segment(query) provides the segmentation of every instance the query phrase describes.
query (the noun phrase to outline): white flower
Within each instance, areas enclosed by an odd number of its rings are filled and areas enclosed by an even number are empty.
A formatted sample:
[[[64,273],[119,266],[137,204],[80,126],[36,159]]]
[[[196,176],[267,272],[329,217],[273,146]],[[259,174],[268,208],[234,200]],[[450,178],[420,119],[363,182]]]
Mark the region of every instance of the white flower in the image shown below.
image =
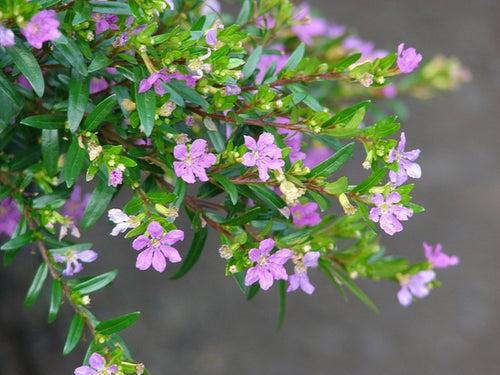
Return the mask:
[[[112,236],[116,236],[121,233],[125,232],[127,229],[136,227],[140,224],[136,217],[130,217],[123,212],[122,210],[118,209],[110,209],[108,212],[108,217],[112,222],[116,224],[111,233]]]

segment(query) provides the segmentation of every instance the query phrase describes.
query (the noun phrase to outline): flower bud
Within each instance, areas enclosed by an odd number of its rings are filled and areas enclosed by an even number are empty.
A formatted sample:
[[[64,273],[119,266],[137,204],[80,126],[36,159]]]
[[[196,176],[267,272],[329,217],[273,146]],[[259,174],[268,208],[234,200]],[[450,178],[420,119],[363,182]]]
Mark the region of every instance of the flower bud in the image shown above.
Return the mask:
[[[346,215],[351,216],[355,214],[357,210],[356,207],[351,204],[346,194],[345,193],[341,193],[338,198],[341,205]]]

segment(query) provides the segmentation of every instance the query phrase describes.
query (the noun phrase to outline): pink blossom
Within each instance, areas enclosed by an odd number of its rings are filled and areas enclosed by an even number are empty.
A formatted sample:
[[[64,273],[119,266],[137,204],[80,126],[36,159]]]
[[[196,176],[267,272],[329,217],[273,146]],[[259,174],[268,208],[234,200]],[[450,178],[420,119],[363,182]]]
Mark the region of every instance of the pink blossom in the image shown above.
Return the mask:
[[[458,265],[460,261],[457,256],[451,256],[447,254],[442,251],[442,245],[439,243],[434,246],[427,244],[425,241],[423,244],[424,252],[428,262],[435,268],[445,268]]]
[[[398,46],[397,55],[397,65],[399,69],[402,73],[410,73],[417,68],[420,63],[422,59],[422,55],[418,53],[414,48],[410,48],[404,49],[404,43],[402,43]]]
[[[66,276],[71,276],[80,272],[84,268],[80,262],[88,263],[92,262],[97,259],[98,255],[95,251],[91,250],[86,250],[78,252],[73,250],[69,250],[62,254],[53,254],[54,260],[59,263],[66,263],[66,266],[62,273]]]
[[[317,211],[318,207],[317,203],[313,202],[308,202],[304,204],[298,203],[291,207],[290,211],[292,216],[294,225],[301,227],[308,226],[315,226],[321,222],[321,217]]]
[[[403,227],[400,221],[405,221],[413,215],[413,211],[410,209],[399,204],[401,197],[399,193],[395,192],[390,192],[385,200],[381,193],[374,194],[371,200],[376,206],[370,209],[369,218],[376,223],[380,222],[380,226],[387,234],[392,235],[403,230]]]
[[[167,234],[158,222],[154,221],[147,226],[147,233],[136,238],[133,242],[132,247],[136,250],[142,252],[137,256],[136,267],[141,270],[146,270],[152,265],[155,270],[162,273],[165,269],[167,264],[166,259],[172,263],[177,263],[181,261],[181,258],[179,252],[171,246],[177,242],[184,240],[184,232],[178,229],[170,231]]]
[[[13,201],[10,197],[0,201],[0,234],[4,234],[8,236],[12,236],[16,228],[21,215],[14,200]]]
[[[108,184],[110,186],[116,187],[121,184],[122,184],[123,180],[123,172],[121,169],[117,168],[116,168],[109,173]]]
[[[109,375],[117,373],[118,369],[117,365],[106,365],[105,358],[95,351],[89,358],[89,365],[81,366],[75,369],[74,375]]]
[[[90,80],[89,93],[91,94],[95,94],[105,90],[109,87],[109,85],[106,79],[101,77],[102,78],[95,78],[95,77]]]
[[[406,140],[405,133],[402,131],[397,147],[390,150],[388,157],[389,164],[390,163],[396,162],[398,166],[398,171],[396,172],[391,170],[389,173],[389,177],[392,184],[396,187],[405,183],[408,179],[408,177],[417,178],[421,178],[421,167],[414,161],[420,156],[420,150],[416,149],[411,151],[405,151]]]
[[[25,36],[29,44],[38,49],[41,49],[44,42],[54,40],[60,37],[62,33],[58,30],[59,24],[55,10],[42,10],[33,16],[23,29],[21,29],[21,33]]]
[[[196,85],[197,78],[191,75],[185,75],[181,72],[177,72],[169,73],[167,69],[165,67],[159,71],[151,74],[148,78],[141,80],[138,92],[143,93],[147,91],[153,87],[157,95],[164,96],[165,90],[162,85],[169,82],[173,79],[186,81],[185,82],[187,86],[192,88]]]
[[[283,140],[287,147],[290,147],[291,150],[288,156],[289,156],[291,163],[295,163],[296,161],[305,159],[306,154],[301,151],[302,141],[302,133],[298,131],[281,128],[278,128],[278,133],[281,134],[286,135]],[[275,120],[276,123],[286,124],[290,122],[288,118],[284,117],[277,117]]]
[[[263,132],[256,143],[255,139],[249,136],[244,136],[245,142],[245,146],[250,150],[242,156],[242,164],[248,167],[256,166],[258,168],[259,178],[263,181],[267,181],[270,177],[268,173],[269,170],[276,170],[281,171],[283,166],[285,165],[284,161],[281,159],[282,155],[281,149],[275,145],[274,137],[271,133]]]
[[[318,260],[320,256],[320,252],[308,252],[299,258],[293,260],[295,264],[295,273],[288,278],[289,286],[287,292],[295,291],[300,287],[305,293],[310,294],[314,293],[315,288],[310,282],[307,272],[307,268],[316,268],[318,265]]]
[[[95,22],[96,26],[96,34],[98,35],[108,30],[119,30],[119,28],[117,24],[118,20],[118,16],[117,16],[113,14],[109,14],[93,13],[91,17]]]
[[[282,249],[276,252],[271,255],[270,252],[274,248],[275,242],[273,239],[266,239],[261,241],[258,248],[252,248],[249,253],[249,259],[256,264],[247,270],[245,281],[245,285],[249,286],[258,281],[262,290],[268,290],[273,284],[275,280],[287,280],[288,276],[283,265],[291,258],[293,254],[291,250],[287,249]]]
[[[198,139],[193,142],[189,148],[184,144],[180,144],[175,147],[173,153],[175,157],[179,161],[174,161],[174,170],[177,176],[181,178],[188,183],[195,183],[197,177],[204,182],[209,180],[205,170],[215,164],[216,160],[216,156],[211,153],[207,153],[207,141],[202,139]]]
[[[397,296],[400,304],[404,306],[409,306],[412,302],[414,297],[419,298],[423,298],[427,296],[430,292],[429,286],[427,284],[435,279],[435,272],[431,270],[424,270],[408,278],[403,278],[400,282],[401,288],[398,293]]]

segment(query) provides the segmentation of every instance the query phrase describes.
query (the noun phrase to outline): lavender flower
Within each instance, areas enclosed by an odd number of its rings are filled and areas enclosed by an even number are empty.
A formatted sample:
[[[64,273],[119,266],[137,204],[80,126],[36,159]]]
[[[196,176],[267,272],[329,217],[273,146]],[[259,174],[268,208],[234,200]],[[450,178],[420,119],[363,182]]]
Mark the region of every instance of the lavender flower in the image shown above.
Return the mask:
[[[162,85],[169,82],[173,79],[185,81],[187,86],[193,88],[195,85],[197,80],[194,76],[190,75],[185,75],[180,72],[169,73],[167,69],[163,68],[163,69],[150,75],[148,78],[141,80],[138,92],[143,93],[147,91],[153,87],[157,95],[163,96],[165,94],[165,90]]]
[[[302,133],[298,131],[280,128],[278,128],[278,133],[286,136],[283,140],[287,147],[291,147],[291,150],[288,156],[289,156],[291,163],[294,163],[299,160],[305,160],[306,154],[301,151],[302,141]],[[277,117],[275,120],[276,123],[286,124],[290,122],[288,118],[284,117]]]
[[[332,155],[332,150],[327,147],[321,146],[319,147],[312,147],[308,149],[305,155],[303,162],[305,166],[311,169],[322,162]]]
[[[377,206],[370,209],[369,218],[376,223],[380,222],[380,226],[387,234],[392,235],[403,230],[400,220],[405,221],[414,214],[411,209],[404,207],[398,203],[401,199],[400,193],[394,192],[390,192],[385,200],[383,195],[379,193],[373,195],[371,201]]]
[[[404,49],[404,43],[402,43],[398,46],[397,55],[397,65],[399,69],[403,73],[410,73],[417,68],[422,59],[422,55],[418,53],[414,48],[410,48]]]
[[[106,365],[105,358],[98,353],[94,352],[89,359],[89,366],[85,365],[86,366],[81,366],[75,369],[74,375],[109,375],[117,373],[118,369],[117,365]]]
[[[211,47],[215,47],[217,44],[217,28],[212,28],[208,30],[205,36],[205,38],[206,44],[210,46]]]
[[[11,30],[0,25],[0,46],[7,47],[15,45],[15,36],[13,32]]]
[[[382,88],[382,95],[386,98],[387,98],[391,99],[396,97],[398,92],[397,93],[397,88],[394,84],[390,84]]]
[[[256,77],[256,81],[260,83],[262,82],[268,69],[275,63],[275,73],[280,72],[285,65],[287,61],[289,56],[285,52],[285,48],[282,44],[276,45],[270,46],[270,50],[271,49],[279,50],[280,54],[268,55],[262,55],[257,66],[259,70],[259,72]]]
[[[109,85],[106,79],[101,77],[102,78],[95,78],[95,77],[90,80],[89,89],[89,93],[91,94],[95,94],[105,90],[109,87]]]
[[[302,204],[298,203],[291,207],[291,213],[293,220],[294,225],[301,227],[308,226],[313,226],[319,224],[321,221],[321,217],[317,211],[318,207],[317,203],[313,202],[307,202],[309,203]]]
[[[439,243],[434,246],[427,244],[425,241],[423,244],[424,252],[428,262],[435,268],[445,268],[458,265],[460,261],[457,256],[452,256],[448,255],[442,251],[442,245]]]
[[[272,29],[275,27],[276,23],[275,19],[268,13],[265,14],[256,18],[255,23],[259,28],[263,28]]]
[[[188,147],[184,144],[180,144],[174,147],[173,155],[180,161],[174,161],[174,170],[177,176],[181,178],[188,183],[195,183],[197,176],[202,182],[209,181],[205,170],[215,164],[216,160],[216,156],[211,153],[207,153],[207,141],[202,139],[196,139],[191,145],[188,152]]]
[[[82,190],[80,186],[76,185],[73,190],[68,200],[67,200],[62,208],[61,212],[64,216],[68,216],[72,218],[75,223],[79,222],[83,216],[84,211],[88,204],[92,195],[88,193],[82,195]]]
[[[416,149],[411,151],[405,152],[406,139],[404,131],[402,132],[398,146],[389,151],[388,160],[390,163],[397,162],[399,171],[395,172],[391,170],[389,173],[389,177],[392,184],[396,187],[402,185],[407,181],[408,177],[417,178],[421,178],[421,167],[414,161],[420,156],[420,150]]]
[[[98,255],[95,251],[91,250],[87,250],[78,252],[71,250],[67,250],[63,255],[59,254],[54,254],[53,257],[56,262],[61,263],[66,263],[66,266],[62,273],[66,276],[71,276],[80,272],[84,268],[80,262],[88,263],[92,262],[97,259]]]
[[[307,268],[314,268],[318,266],[318,260],[320,256],[320,252],[308,252],[300,257],[296,257],[292,258],[295,265],[294,271],[296,272],[288,277],[289,285],[287,292],[295,291],[300,287],[305,293],[310,294],[314,293],[315,288],[310,282],[309,278],[307,274]]]
[[[310,9],[308,4],[302,3],[295,14],[293,19],[299,23],[295,25],[291,28],[300,41],[306,44],[312,44],[313,40],[313,37],[318,36],[325,35],[328,29],[328,25],[326,21],[322,19],[310,16]]]
[[[117,168],[115,168],[109,173],[108,184],[109,186],[116,187],[119,185],[121,185],[123,181],[123,172],[121,169]]]
[[[411,277],[403,278],[400,282],[401,288],[397,295],[399,302],[402,306],[408,306],[413,302],[413,297],[420,298],[424,298],[429,294],[430,290],[427,284],[435,279],[435,272],[431,270],[425,270],[419,272]]]
[[[59,24],[56,12],[52,10],[42,10],[33,16],[26,26],[21,29],[21,33],[25,36],[29,44],[38,49],[41,49],[44,42],[54,40],[60,37],[62,33],[58,30]]]
[[[173,263],[177,263],[181,261],[181,257],[176,249],[170,246],[184,239],[184,232],[181,230],[173,230],[165,234],[163,227],[158,222],[154,221],[147,226],[147,234],[137,237],[133,242],[132,247],[138,251],[142,250],[137,258],[136,267],[141,270],[146,270],[152,265],[155,270],[162,273],[166,267],[166,259]]]
[[[233,84],[229,84],[225,86],[225,94],[229,96],[230,95],[239,95],[241,92],[241,88],[237,85]]]
[[[10,198],[6,198],[0,202],[0,234],[4,234],[11,237],[15,231],[16,228],[21,215],[17,208],[15,201]]]
[[[33,88],[31,84],[23,74],[20,74],[16,79],[16,83],[28,90],[32,92]]]
[[[117,24],[118,20],[118,16],[117,16],[113,14],[109,14],[93,13],[91,17],[95,22],[96,30],[96,34],[98,35],[108,30],[119,30],[119,28]]]
[[[282,156],[281,149],[274,144],[274,136],[270,133],[264,132],[259,137],[258,141],[256,143],[255,139],[249,136],[244,136],[245,141],[245,145],[250,151],[243,155],[242,164],[248,167],[256,166],[258,168],[259,178],[263,181],[267,181],[269,178],[268,169],[281,171],[281,169],[285,163],[281,158]]]
[[[375,49],[374,42],[366,41],[355,35],[351,35],[344,39],[342,43],[343,48],[361,53],[361,57],[356,64],[360,64],[368,61],[372,61],[378,58],[383,57],[387,55],[387,51],[383,50],[379,50]]]
[[[249,256],[250,261],[258,263],[256,265],[248,269],[245,279],[245,285],[248,286],[258,281],[262,290],[268,290],[273,284],[274,280],[287,280],[288,276],[284,267],[283,266],[293,255],[292,251],[288,249],[282,249],[271,255],[269,255],[276,242],[272,239],[265,239],[259,243],[259,248],[250,249]]]
[[[111,233],[109,233],[113,236],[117,236],[119,234],[124,232],[130,228],[135,228],[140,225],[140,221],[135,217],[131,217],[126,214],[120,209],[110,209],[108,212],[108,216],[109,220],[116,224]]]
[[[73,236],[77,238],[81,237],[80,236],[80,232],[73,218],[69,216],[65,216],[62,223],[61,224],[59,236],[59,240],[61,241],[68,233],[68,232]]]

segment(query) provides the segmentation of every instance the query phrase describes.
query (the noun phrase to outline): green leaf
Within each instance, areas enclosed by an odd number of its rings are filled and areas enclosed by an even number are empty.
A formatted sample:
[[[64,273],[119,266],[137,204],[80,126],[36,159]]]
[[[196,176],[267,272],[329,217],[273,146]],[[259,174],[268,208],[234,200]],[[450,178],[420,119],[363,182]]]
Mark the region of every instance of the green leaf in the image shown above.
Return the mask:
[[[208,232],[207,226],[196,232],[195,233],[189,250],[182,264],[175,274],[170,279],[177,279],[185,275],[195,265],[199,258],[202,252],[207,238]]]
[[[173,88],[178,94],[182,96],[183,99],[199,106],[205,110],[209,109],[208,108],[209,104],[204,97],[195,90],[187,86],[185,82],[177,80],[172,80],[168,85]]]
[[[131,325],[137,321],[140,315],[140,312],[133,312],[128,314],[122,315],[116,318],[104,321],[100,323],[96,326],[96,331],[103,335],[109,335],[123,330]]]
[[[6,125],[11,123],[13,118],[20,112],[23,107],[24,103],[24,99],[17,91],[14,86],[0,69],[0,103],[2,103],[2,109],[0,112],[0,125]],[[4,138],[4,132],[1,132],[0,137],[0,148],[3,148],[2,141],[9,138]],[[7,128],[13,128],[12,126]]]
[[[140,121],[144,129],[145,135],[149,137],[151,134],[154,126],[156,106],[156,94],[153,90],[149,90],[143,93],[138,93],[139,84],[141,79],[142,78],[138,77],[135,84],[136,96],[136,106]]]
[[[79,342],[83,333],[84,323],[83,317],[79,314],[75,314],[72,319],[66,339],[63,350],[63,355],[69,354],[76,346]]]
[[[267,188],[267,186],[263,185],[250,184],[248,187],[251,189],[258,199],[268,207],[272,208],[278,211],[286,205],[282,198],[278,196],[275,192]]]
[[[36,273],[30,286],[24,301],[24,307],[31,307],[38,297],[40,293],[44,283],[47,277],[48,271],[48,267],[44,261],[39,267]]]
[[[212,177],[219,183],[228,194],[230,196],[231,202],[235,205],[237,204],[238,200],[238,192],[236,186],[226,177],[222,175],[218,174],[214,174]]]
[[[112,60],[108,58],[108,57],[101,53],[97,53],[95,57],[90,64],[88,68],[88,72],[91,73],[99,70],[108,66],[112,63]]]
[[[262,48],[261,46],[257,46],[252,52],[249,56],[246,63],[242,69],[243,79],[247,79],[252,75],[255,70],[260,59],[262,54]]]
[[[16,45],[6,48],[13,61],[16,66],[27,79],[33,88],[35,92],[39,97],[43,96],[45,87],[43,75],[39,65],[37,61],[29,49],[26,48],[22,43],[18,41]]]
[[[265,212],[262,207],[254,207],[240,216],[231,218],[222,222],[223,225],[227,225],[231,226],[242,225],[250,222],[255,219],[261,214]]]
[[[379,168],[381,169],[374,170],[370,176],[354,188],[353,188],[351,192],[360,194],[364,193],[374,186],[375,186],[384,178],[388,171],[387,168]]]
[[[65,35],[61,35],[59,38],[53,41],[55,47],[62,55],[72,68],[78,72],[81,76],[87,76],[88,73],[84,58],[77,44],[72,39],[68,39]]]
[[[283,72],[295,69],[301,61],[304,55],[305,49],[305,45],[304,43],[300,43],[300,44],[294,51],[290,56],[282,69]]]
[[[58,113],[60,114],[47,114],[31,116],[24,119],[20,121],[21,124],[32,127],[42,129],[63,129],[65,124],[66,118],[65,114]]]
[[[322,128],[325,129],[333,125],[334,126],[343,129],[356,129],[363,119],[367,108],[371,103],[370,101],[364,101],[355,105],[342,110],[337,113],[321,125]]]
[[[87,78],[83,78],[78,74],[73,71],[69,84],[68,111],[68,121],[70,130],[74,133],[77,130],[84,115],[87,104],[89,97],[89,81]]]
[[[113,109],[117,104],[116,99],[116,94],[112,94],[98,104],[96,106],[89,114],[85,120],[82,126],[85,130],[92,132],[96,130],[102,122],[104,122],[111,113]]]
[[[52,177],[56,174],[58,170],[59,148],[59,135],[57,129],[43,129],[41,139],[41,150],[43,165],[46,170],[48,175]]]
[[[361,55],[361,53],[356,53],[345,58],[336,64],[333,68],[335,71],[339,72],[343,71],[356,62],[360,59]]]
[[[279,310],[277,327],[278,331],[282,326],[284,322],[286,311],[286,283],[283,279],[278,281],[279,295]]]
[[[105,287],[111,283],[116,277],[118,273],[117,269],[109,272],[93,277],[75,285],[73,288],[73,291],[78,292],[83,295],[91,293],[99,290]]]
[[[393,134],[399,130],[400,125],[397,121],[397,116],[389,116],[377,122],[373,125],[365,129],[364,134],[369,137],[374,138],[382,138],[387,137]]]
[[[308,176],[309,178],[313,178],[319,176],[328,176],[332,174],[336,171],[352,157],[354,149],[354,141],[344,146],[336,152],[336,153],[325,160],[311,170]]]
[[[348,187],[348,180],[346,176],[341,176],[337,181],[329,183],[326,184],[324,188],[325,192],[332,195],[339,195],[346,192]]]
[[[173,192],[176,196],[177,197],[174,204],[174,207],[179,208],[180,208],[184,200],[186,193],[187,189],[187,185],[185,181],[184,182],[181,178],[177,178],[175,184],[174,190]]]
[[[235,22],[238,25],[243,25],[248,21],[250,14],[252,6],[252,4],[250,0],[244,0],[242,7]]]
[[[63,169],[63,175],[67,186],[70,187],[74,184],[82,169],[87,155],[86,150],[80,147],[77,138],[73,138],[67,153]]]
[[[93,12],[107,14],[126,15],[129,16],[133,15],[129,5],[127,3],[115,1],[113,2],[107,1],[109,2],[95,1],[89,1],[92,5]]]
[[[83,229],[87,229],[97,222],[108,206],[114,194],[115,190],[114,188],[108,185],[106,181],[100,181],[97,185],[92,195],[89,203],[85,209],[83,217],[81,221],[81,226]]]
[[[48,323],[52,323],[56,318],[61,304],[62,302],[62,285],[60,280],[53,279],[52,283],[51,296],[50,303],[48,319]]]
[[[19,235],[15,237],[3,244],[0,248],[0,250],[5,251],[13,250],[18,249],[30,243],[34,240],[34,236],[33,232],[26,232],[25,234]]]
[[[225,143],[225,139],[218,130],[213,131],[211,130],[207,130],[207,133],[217,153],[222,153],[225,149],[226,145]]]

